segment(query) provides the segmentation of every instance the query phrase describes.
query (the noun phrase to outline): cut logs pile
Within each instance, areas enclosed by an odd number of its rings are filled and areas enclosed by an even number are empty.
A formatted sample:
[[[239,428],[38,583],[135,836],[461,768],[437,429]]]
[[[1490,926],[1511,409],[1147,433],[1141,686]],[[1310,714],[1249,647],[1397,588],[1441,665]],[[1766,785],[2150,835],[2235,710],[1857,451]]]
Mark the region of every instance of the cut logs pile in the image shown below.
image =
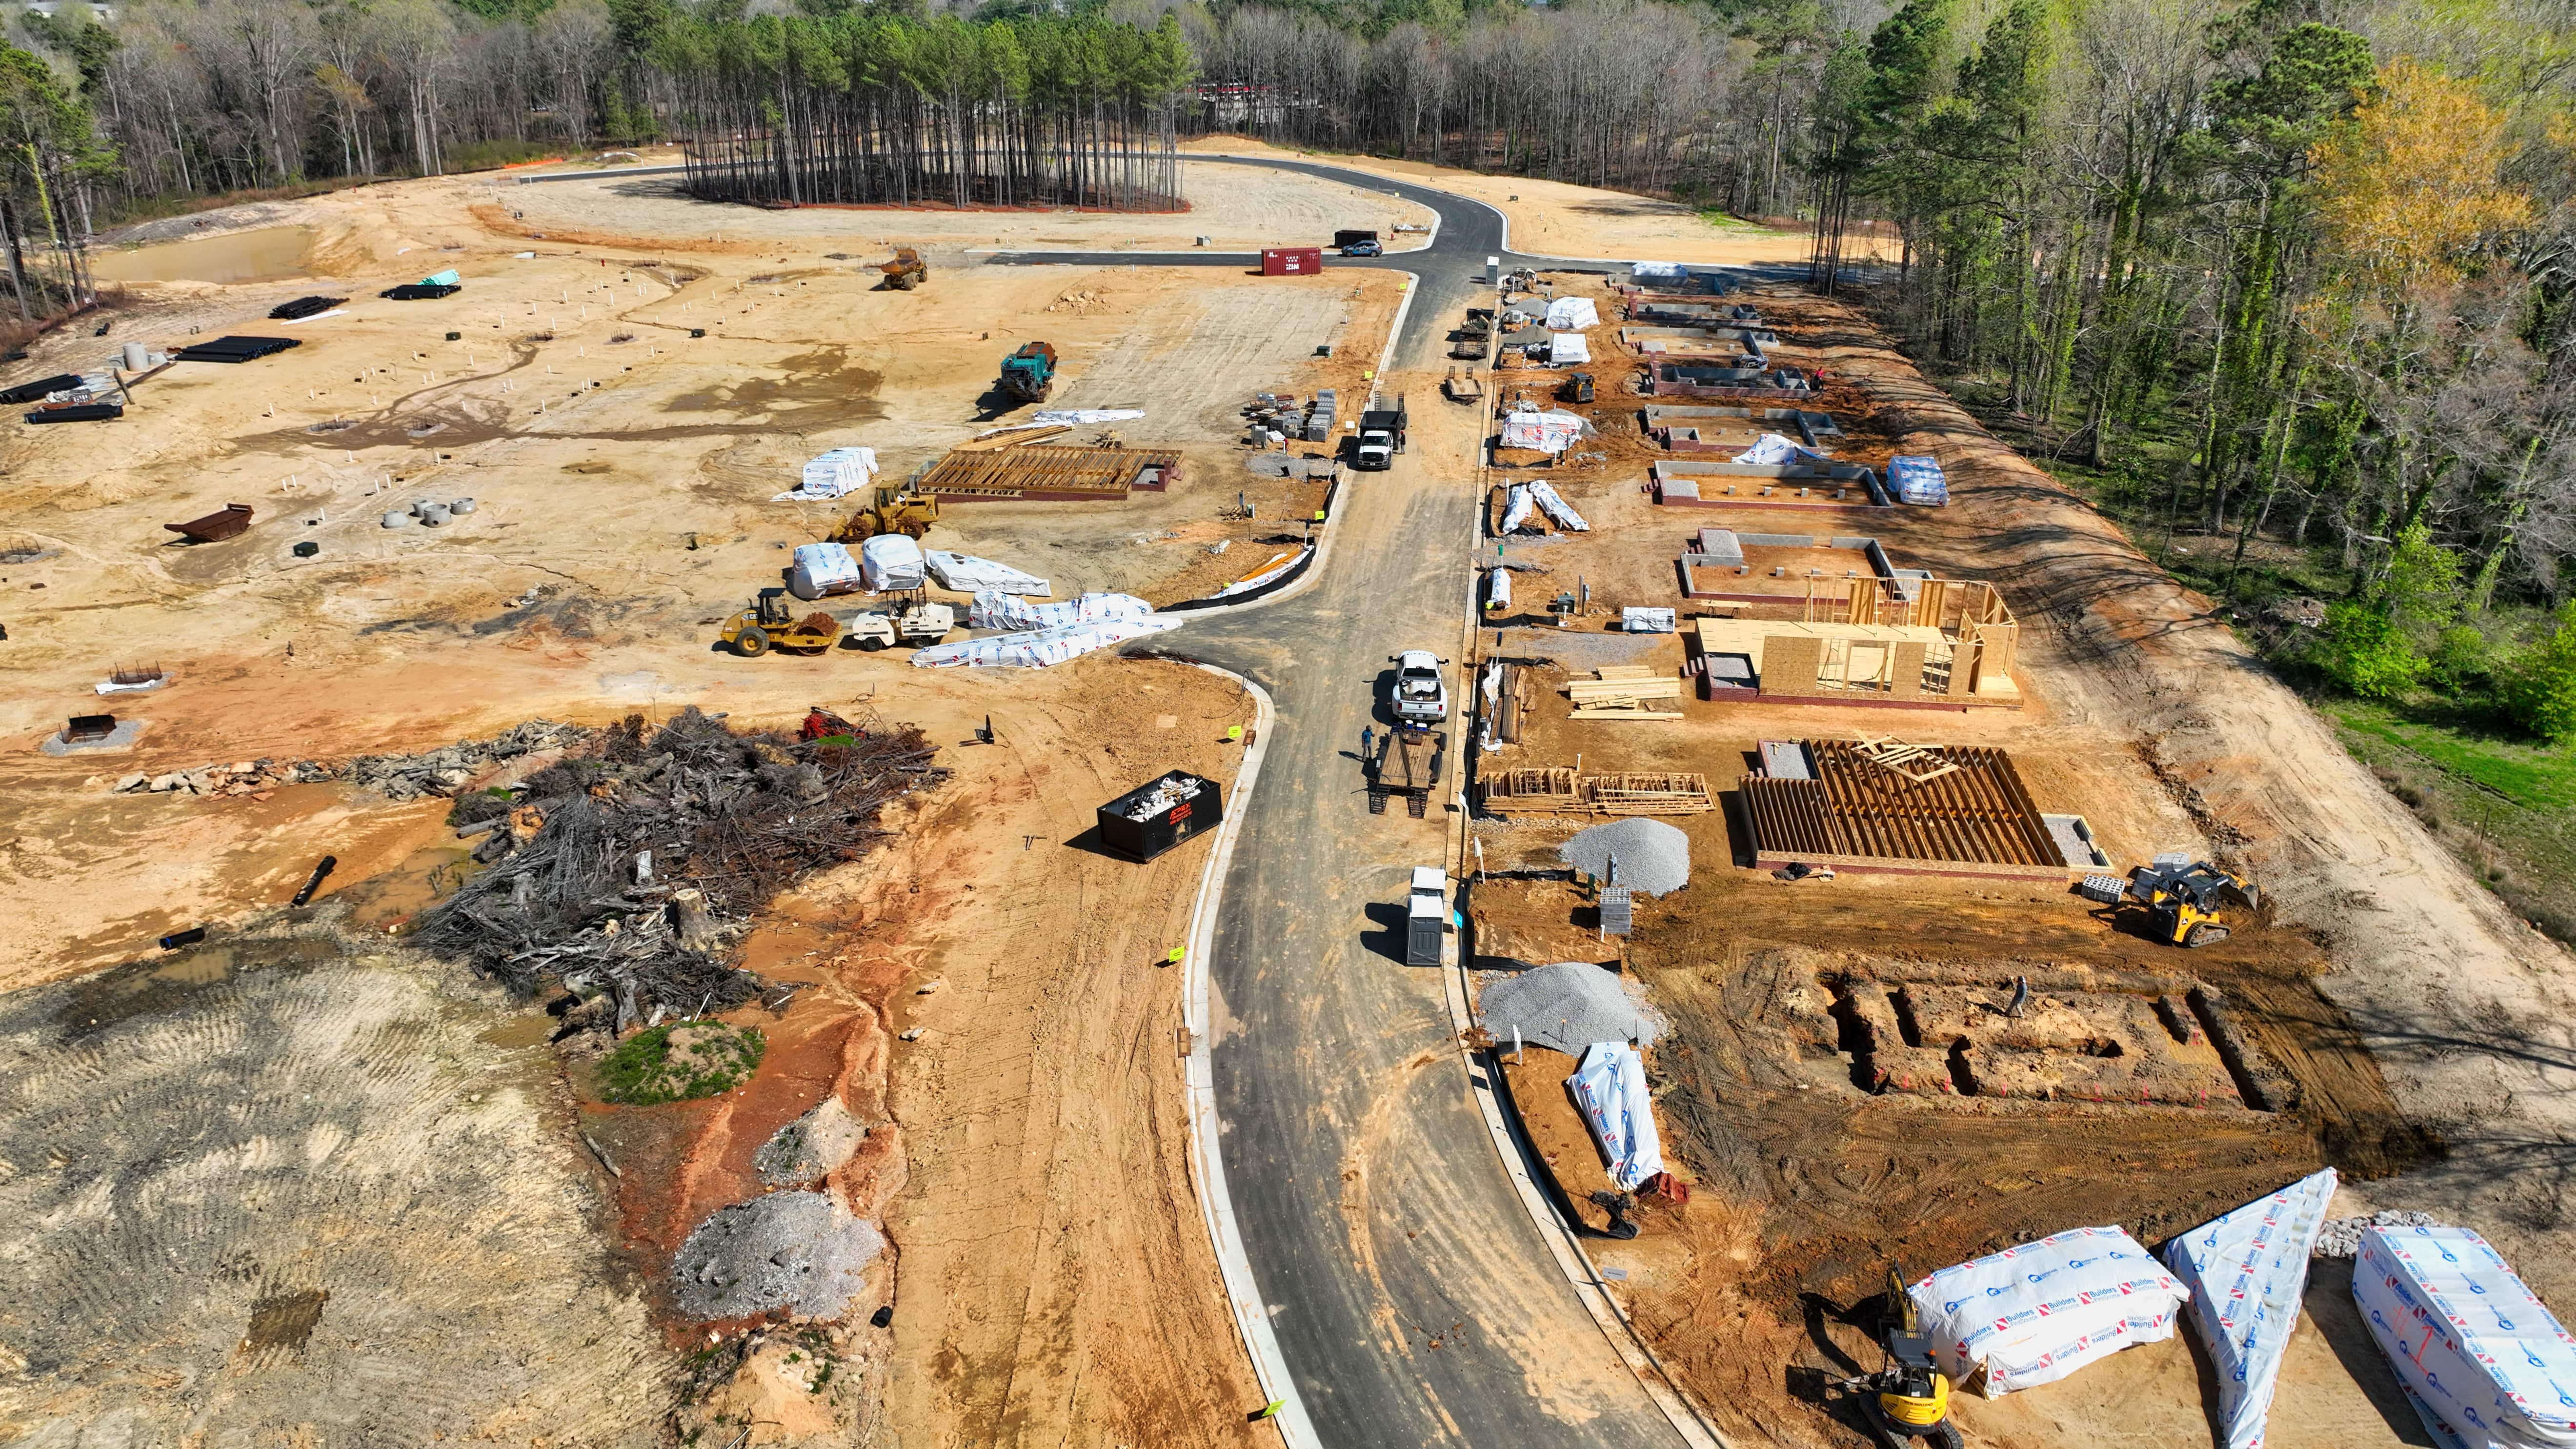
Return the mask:
[[[1565,688],[1573,704],[1571,719],[1683,719],[1680,709],[1655,708],[1660,701],[1678,701],[1682,695],[1682,680],[1646,666],[1608,666],[1595,671],[1595,678],[1570,680]]]
[[[474,856],[490,866],[418,919],[416,944],[460,956],[522,992],[554,981],[573,994],[566,1025],[626,1028],[737,1005],[761,991],[761,980],[731,964],[732,945],[768,900],[815,870],[858,859],[892,832],[878,822],[883,805],[947,777],[918,728],[861,718],[844,733],[806,742],[785,731],[740,733],[691,707],[655,731],[638,715],[599,735],[597,748],[538,770],[508,795],[467,796],[459,802],[460,835],[480,835]]]

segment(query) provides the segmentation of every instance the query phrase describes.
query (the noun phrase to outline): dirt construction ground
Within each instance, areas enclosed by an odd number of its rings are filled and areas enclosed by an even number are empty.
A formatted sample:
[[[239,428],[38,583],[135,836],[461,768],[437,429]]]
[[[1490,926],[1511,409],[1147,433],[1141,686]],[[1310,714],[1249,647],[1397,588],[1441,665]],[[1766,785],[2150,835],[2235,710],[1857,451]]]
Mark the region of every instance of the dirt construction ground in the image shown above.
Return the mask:
[[[1824,1382],[1877,1366],[1870,1330],[1891,1258],[1915,1274],[2071,1226],[2118,1222],[2150,1244],[2327,1164],[2344,1175],[2337,1213],[2406,1207],[2479,1228],[2556,1304],[2576,1302],[2567,1207],[2567,958],[2477,889],[2197,601],[2159,577],[2104,525],[1938,396],[1848,308],[1782,293],[1755,295],[1789,365],[1826,369],[1814,407],[1839,418],[1835,456],[1878,465],[1890,451],[1938,456],[1955,500],[1947,510],[1848,507],[1818,512],[1657,506],[1640,484],[1657,449],[1639,430],[1623,352],[1595,339],[1597,434],[1547,476],[1594,530],[1507,541],[1518,601],[1481,636],[1494,655],[1542,660],[1521,740],[1477,765],[1703,772],[1720,808],[1678,820],[1692,841],[1693,884],[1640,908],[1627,949],[1599,938],[1588,896],[1563,882],[1498,880],[1473,891],[1477,953],[1489,964],[1606,961],[1640,975],[1672,1029],[1651,1055],[1661,1122],[1695,1188],[1687,1208],[1648,1206],[1643,1238],[1593,1244],[1596,1261],[1628,1270],[1624,1294],[1641,1328],[1723,1426],[1756,1444],[1857,1444],[1857,1419]],[[1678,702],[1679,721],[1571,721],[1562,683],[1614,664],[1680,672],[1690,653],[1682,638],[1603,632],[1622,604],[1681,606],[1673,559],[1700,527],[1880,537],[1896,566],[1997,583],[2021,619],[2021,708],[1962,712]],[[1864,873],[1791,884],[1754,871],[1734,788],[1764,740],[1854,736],[2007,748],[2040,810],[2084,815],[2117,869],[2184,847],[2244,869],[2271,897],[2225,944],[2185,954],[2052,885]],[[1894,1051],[1895,1078],[1870,1080],[1837,998],[1887,991],[2000,1005],[2019,974],[2051,1009],[2095,1012],[2082,1047],[2039,1070],[2059,1087],[2042,1101],[1943,1070],[1938,1053]],[[2201,1443],[2215,1389],[2185,1334],[2029,1394],[1960,1401],[1970,1442],[2015,1445]],[[2347,1261],[2319,1261],[2266,1442],[2319,1446],[2423,1441],[2349,1301]],[[2205,1049],[2133,1027],[2198,984],[2219,989],[2278,1101],[2251,1111],[2234,1091],[2175,1092],[2132,1063]],[[1563,1058],[1506,1073],[1571,1213],[1598,1222],[1599,1158],[1563,1094]],[[1472,825],[1489,864],[1546,870],[1581,819],[1525,816]],[[1582,580],[1597,612],[1559,630],[1542,601]],[[1545,392],[1556,374],[1501,373],[1503,388]],[[1796,607],[1750,606],[1728,617],[1797,617]]]
[[[1136,867],[1089,843],[1093,806],[1175,765],[1230,780],[1250,706],[1232,684],[1185,666],[1094,658],[1040,674],[914,671],[900,652],[741,660],[712,648],[714,628],[838,510],[769,500],[823,447],[872,443],[898,475],[976,430],[995,359],[1028,335],[1056,341],[1073,398],[1105,356],[1152,412],[1128,436],[1185,448],[1185,482],[1127,503],[954,509],[925,542],[1019,562],[1058,586],[1166,590],[1203,563],[1241,489],[1274,521],[1291,495],[1241,466],[1229,392],[1355,384],[1381,342],[1400,278],[1291,283],[1103,270],[940,269],[924,292],[884,293],[813,243],[550,245],[492,228],[478,186],[430,181],[260,210],[261,224],[305,227],[298,278],[134,287],[111,333],[161,348],[228,331],[301,336],[298,349],[236,369],[185,363],[139,384],[120,423],[14,432],[0,482],[9,660],[0,905],[16,925],[0,948],[9,1093],[6,1251],[31,1289],[0,1310],[0,1433],[71,1445],[87,1427],[165,1438],[638,1443],[750,1423],[756,1443],[1240,1443],[1256,1400],[1187,1173],[1170,947],[1182,935],[1203,854]],[[954,778],[904,811],[892,846],[804,885],[746,945],[747,965],[801,992],[733,1014],[770,1038],[761,1072],[721,1098],[642,1109],[600,1103],[583,1056],[545,1046],[556,1024],[386,937],[451,883],[464,854],[439,800],[399,806],[330,782],[227,797],[115,792],[121,777],[239,759],[325,759],[424,749],[542,716],[595,725],[695,704],[753,725],[791,724],[811,703],[924,725]],[[751,1155],[827,1095],[870,1129],[830,1188],[887,1231],[874,1279],[893,1320],[725,1326],[714,1344],[670,1311],[669,1255],[707,1213],[761,1192]],[[131,747],[55,758],[35,745],[92,707],[145,722]],[[159,527],[238,500],[257,509],[246,535],[191,548]],[[108,345],[79,329],[41,342],[27,376],[95,367]],[[424,496],[478,500],[443,531],[381,529],[377,516]],[[451,265],[469,280],[450,305],[379,302],[377,289]],[[154,693],[97,701],[110,665],[149,659],[173,677]],[[311,291],[356,297],[345,315],[280,327],[267,308]],[[311,910],[278,910],[326,850],[339,865]],[[202,924],[207,945],[153,958],[156,936]]]
[[[952,504],[926,541],[1048,575],[1057,598],[1109,587],[1168,602],[1221,583],[1314,492],[1247,467],[1234,409],[1254,391],[1363,390],[1403,291],[1395,273],[1264,280],[1211,269],[974,267],[971,245],[1250,245],[1218,215],[1336,225],[1361,192],[1213,166],[1189,216],[704,210],[641,177],[530,186],[432,179],[155,227],[237,280],[134,282],[104,321],[52,332],[2,382],[100,367],[111,344],[273,333],[304,345],[239,367],[183,363],[135,383],[125,419],[0,435],[0,802],[0,1254],[20,1287],[0,1308],[0,1440],[66,1448],[103,1443],[1140,1445],[1268,1442],[1186,1162],[1176,968],[1204,847],[1134,866],[1096,848],[1094,806],[1172,766],[1232,782],[1253,706],[1230,681],[1177,663],[1095,657],[1047,671],[916,671],[901,651],[735,659],[714,630],[842,510],[773,500],[815,452],[867,444],[897,478],[1014,412],[985,395],[1002,352],[1044,338],[1067,358],[1058,403],[1143,407],[1126,440],[1184,451],[1182,482],[1119,504]],[[1624,955],[1562,881],[1487,882],[1469,897],[1477,952],[1525,961],[1622,959],[1673,1025],[1652,1059],[1667,1143],[1696,1192],[1629,1244],[1587,1243],[1657,1354],[1737,1443],[1859,1444],[1820,1383],[1874,1364],[1862,1326],[1891,1256],[1915,1274],[2046,1231],[2117,1221],[2151,1242],[2325,1163],[2346,1173],[2338,1211],[2413,1207],[2484,1231],[2564,1315],[2576,1306],[2568,1207],[2576,1059],[2566,955],[2496,907],[2208,612],[1929,386],[1850,308],[1762,295],[1793,365],[1823,366],[1846,457],[1939,456],[1953,507],[1814,515],[1661,509],[1640,487],[1654,447],[1608,362],[1587,453],[1549,473],[1595,532],[1505,544],[1525,605],[1588,582],[1598,603],[1678,604],[1671,558],[1696,527],[1878,536],[1897,565],[1997,583],[2021,618],[2021,708],[1958,714],[1680,703],[1679,722],[1571,722],[1553,685],[1602,664],[1683,665],[1681,641],[1497,619],[1478,647],[1547,658],[1523,743],[1477,762],[1705,772],[1721,808],[1688,819],[1694,883],[1641,909]],[[214,763],[418,751],[541,717],[592,725],[695,706],[745,725],[791,725],[812,704],[922,725],[952,777],[889,813],[894,839],[778,900],[743,950],[780,992],[726,1015],[769,1040],[759,1072],[719,1097],[647,1108],[601,1101],[592,1042],[401,943],[466,857],[440,799],[398,805],[337,782],[211,796],[117,791],[121,779]],[[1864,731],[2008,749],[2042,809],[2083,813],[2120,867],[2186,845],[2247,870],[2268,901],[2225,945],[2187,955],[2116,926],[2050,884],[1860,875],[1791,884],[1742,868],[1732,789],[1757,741]],[[2279,1101],[1958,1097],[1929,1066],[1880,1091],[1847,1024],[1894,998],[1970,1010],[2017,974],[2099,1041],[2048,1064],[2049,1081],[2090,1084],[2151,1045],[2156,1000],[2218,987]],[[707,1215],[765,1192],[756,1154],[826,1099],[867,1129],[825,1188],[888,1239],[845,1319],[697,1323],[674,1310],[671,1257]],[[2033,1449],[2206,1443],[2210,1372],[2183,1335],[2036,1392],[1960,1406],[1972,1443]],[[1708,261],[1802,259],[1804,238],[1718,233],[1684,210],[1610,193],[1412,169],[1506,210],[1517,247]],[[2269,1441],[2301,1447],[2419,1442],[2329,1265],[2319,1266]],[[1499,1083],[1579,1193],[1589,1150],[1549,1069],[1525,1062]],[[1491,865],[1549,866],[1572,821],[1469,822]],[[41,751],[68,716],[103,708],[140,731],[95,754]],[[241,537],[192,547],[162,528],[238,501],[256,509]],[[873,289],[886,243],[930,249],[925,290]],[[440,302],[383,302],[379,289],[453,266],[466,289]],[[268,309],[309,292],[352,297],[343,314],[282,326]],[[387,511],[472,497],[444,528],[382,528]],[[102,699],[113,667],[166,668],[162,689]],[[325,851],[339,864],[312,908],[283,906]],[[203,924],[205,943],[161,954],[157,937]]]

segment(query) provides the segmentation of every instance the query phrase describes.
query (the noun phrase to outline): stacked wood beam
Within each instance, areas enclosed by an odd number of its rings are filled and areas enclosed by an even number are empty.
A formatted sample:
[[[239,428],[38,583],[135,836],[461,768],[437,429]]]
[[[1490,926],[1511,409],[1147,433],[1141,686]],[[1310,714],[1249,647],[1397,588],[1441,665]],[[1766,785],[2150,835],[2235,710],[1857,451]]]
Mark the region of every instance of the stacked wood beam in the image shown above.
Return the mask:
[[[1025,443],[994,448],[953,450],[916,482],[918,491],[956,500],[1027,500],[1046,501],[1123,500],[1134,487],[1160,492],[1177,476],[1182,455],[1171,450],[1065,446]]]
[[[1683,719],[1681,710],[1654,708],[1657,702],[1682,698],[1682,680],[1645,666],[1609,666],[1596,671],[1593,680],[1570,680],[1565,688],[1573,706],[1571,719]]]

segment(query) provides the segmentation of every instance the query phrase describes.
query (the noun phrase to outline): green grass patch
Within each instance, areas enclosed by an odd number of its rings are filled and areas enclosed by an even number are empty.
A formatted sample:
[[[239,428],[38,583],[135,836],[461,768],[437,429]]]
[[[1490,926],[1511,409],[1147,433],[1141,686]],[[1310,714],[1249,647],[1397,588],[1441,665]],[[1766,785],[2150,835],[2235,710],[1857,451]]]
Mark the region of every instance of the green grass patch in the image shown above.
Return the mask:
[[[2497,792],[2516,806],[2532,809],[2576,809],[2576,749],[2547,747],[2488,737],[2444,722],[2411,716],[2408,712],[2356,701],[2336,701],[2327,707],[2347,731],[2382,739],[2467,782]]]
[[[1720,207],[1703,207],[1698,210],[1699,220],[1713,228],[1725,232],[1749,235],[1767,235],[1777,233],[1780,229],[1737,216]]]
[[[765,1037],[757,1029],[710,1021],[690,1021],[649,1028],[628,1038],[600,1062],[596,1075],[599,1096],[605,1101],[634,1105],[649,1105],[714,1096],[743,1083],[757,1068],[765,1052]]]

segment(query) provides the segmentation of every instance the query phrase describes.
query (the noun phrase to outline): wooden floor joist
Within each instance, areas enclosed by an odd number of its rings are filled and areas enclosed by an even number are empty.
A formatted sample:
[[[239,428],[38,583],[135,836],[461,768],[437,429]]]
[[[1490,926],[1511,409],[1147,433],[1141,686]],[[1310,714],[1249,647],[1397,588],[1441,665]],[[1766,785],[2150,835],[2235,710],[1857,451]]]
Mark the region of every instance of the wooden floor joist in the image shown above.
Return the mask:
[[[1892,741],[1805,741],[1816,778],[1802,780],[1747,776],[1740,792],[1759,864],[1801,861],[1868,868],[1948,869],[1967,874],[2011,873],[2038,876],[2061,874],[2069,868],[2004,750],[1966,746],[1884,748]],[[1881,757],[1898,754],[1895,766]]]
[[[989,450],[953,450],[918,480],[918,491],[949,498],[999,500],[1021,498],[1049,500],[1123,499],[1132,488],[1162,489],[1178,473],[1180,454],[1170,450],[1064,446],[1026,444]]]

